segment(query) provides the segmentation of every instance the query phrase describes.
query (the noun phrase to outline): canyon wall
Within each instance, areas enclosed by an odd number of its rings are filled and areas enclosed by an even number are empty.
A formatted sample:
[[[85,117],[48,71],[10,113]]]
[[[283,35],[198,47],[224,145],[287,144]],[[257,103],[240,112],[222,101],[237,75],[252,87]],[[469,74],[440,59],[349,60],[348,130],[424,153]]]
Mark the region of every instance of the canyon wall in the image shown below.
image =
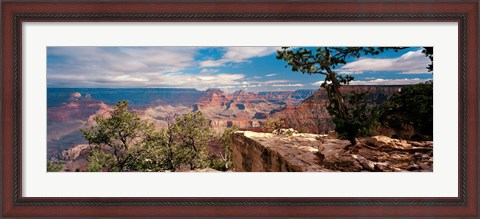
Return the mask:
[[[288,106],[270,116],[274,118],[284,118],[286,127],[293,128],[301,132],[318,133],[326,133],[329,131],[334,129],[334,125],[327,110],[328,98],[325,89],[321,89],[316,91],[313,95],[306,99],[297,107]],[[394,94],[399,92],[403,86],[397,85],[377,85],[373,86],[355,85],[341,86],[341,92],[345,94],[353,92],[361,93],[366,91],[366,101],[372,104],[381,104],[386,101]]]

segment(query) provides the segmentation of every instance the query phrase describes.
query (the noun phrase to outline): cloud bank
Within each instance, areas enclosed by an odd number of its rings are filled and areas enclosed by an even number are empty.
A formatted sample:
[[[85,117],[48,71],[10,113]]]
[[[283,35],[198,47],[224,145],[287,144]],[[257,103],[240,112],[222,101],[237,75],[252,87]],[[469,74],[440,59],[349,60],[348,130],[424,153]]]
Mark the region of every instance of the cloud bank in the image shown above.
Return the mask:
[[[376,71],[399,71],[403,74],[424,74],[429,73],[426,67],[432,62],[423,54],[421,49],[416,51],[410,51],[397,58],[361,58],[355,61],[346,64],[339,68],[339,73],[350,74],[360,74],[365,72]]]
[[[47,71],[48,85],[52,87],[185,87],[202,89],[210,87],[222,86],[239,85],[244,77],[244,74],[233,74],[223,73],[216,69],[206,68],[193,73],[184,73],[197,68],[195,57],[198,52],[198,48],[194,47],[48,47],[48,54],[49,57]]]

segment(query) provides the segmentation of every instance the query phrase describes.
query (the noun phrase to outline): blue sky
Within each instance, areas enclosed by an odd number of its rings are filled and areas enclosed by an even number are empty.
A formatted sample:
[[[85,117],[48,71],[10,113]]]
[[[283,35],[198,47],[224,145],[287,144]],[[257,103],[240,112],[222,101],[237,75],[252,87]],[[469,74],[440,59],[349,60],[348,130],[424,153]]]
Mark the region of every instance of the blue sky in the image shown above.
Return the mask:
[[[47,87],[89,88],[160,87],[193,88],[201,90],[209,88],[219,88],[230,92],[238,90],[257,91],[278,90],[318,89],[325,76],[319,75],[304,75],[298,72],[292,72],[289,67],[285,68],[285,62],[275,58],[278,47],[47,47]],[[389,51],[373,56],[365,56],[349,59],[347,64],[336,68],[337,73],[354,75],[355,79],[351,84],[413,84],[432,79],[432,73],[428,72],[426,68],[430,61],[421,51],[422,47],[412,47],[397,52]]]

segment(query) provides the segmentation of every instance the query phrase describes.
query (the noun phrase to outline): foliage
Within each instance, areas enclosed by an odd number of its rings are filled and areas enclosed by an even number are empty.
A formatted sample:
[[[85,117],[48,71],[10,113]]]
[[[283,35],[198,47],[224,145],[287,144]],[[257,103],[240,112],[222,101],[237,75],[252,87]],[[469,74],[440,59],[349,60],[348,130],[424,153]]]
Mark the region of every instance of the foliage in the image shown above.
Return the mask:
[[[106,118],[100,117],[95,118],[96,125],[83,129],[82,130],[84,137],[92,147],[88,158],[89,164],[87,171],[174,171],[184,168],[193,169],[202,168],[208,165],[207,154],[206,148],[211,137],[209,122],[205,118],[200,111],[192,112],[176,118],[173,124],[169,122],[167,129],[156,131],[151,123],[142,120],[135,114],[127,110],[128,103],[125,101],[120,101],[116,106],[110,116]]]
[[[54,163],[50,161],[47,161],[47,172],[59,172],[63,170],[64,168],[64,164],[62,163]]]
[[[366,93],[367,92],[361,93],[352,92],[352,93],[348,95],[344,95],[347,101],[347,112],[345,117],[341,117],[338,110],[330,105],[327,108],[331,116],[332,114],[332,120],[335,125],[335,130],[338,134],[340,138],[344,138],[349,140],[353,145],[355,141],[355,137],[360,136],[368,136],[372,134],[372,130],[374,126],[378,123],[378,110],[373,106],[369,106],[366,101],[364,101]]]
[[[94,119],[97,125],[82,129],[83,135],[84,137],[89,143],[97,148],[93,155],[100,155],[102,166],[107,167],[111,171],[129,171],[128,165],[132,160],[137,158],[138,154],[134,152],[143,147],[144,141],[141,140],[146,136],[150,135],[153,131],[153,124],[141,120],[136,114],[129,112],[127,108],[128,104],[126,101],[119,101],[116,105],[110,117],[106,118],[99,116]],[[100,149],[105,149],[112,152],[102,156],[103,150]],[[100,167],[95,165],[94,169],[98,169]]]
[[[218,153],[210,155],[210,167],[217,170],[224,171],[231,170],[234,168],[233,163],[233,154],[231,146],[232,144],[232,136],[238,129],[237,127],[233,126],[234,127],[226,128],[220,137],[220,149],[221,149]]]
[[[263,126],[266,130],[268,132],[278,131],[277,132],[282,128],[284,128],[285,120],[282,118],[268,118],[265,122]]]
[[[93,147],[90,152],[90,155],[86,158],[89,163],[89,165],[86,170],[88,172],[99,172],[103,170],[105,168],[112,171],[116,168],[115,165],[115,160],[111,154],[110,153],[106,153],[99,147]]]
[[[422,53],[423,53],[429,58],[431,62],[427,67],[427,68],[429,72],[433,71],[433,47],[424,47],[422,51]]]
[[[173,164],[173,145],[170,140],[170,136],[165,129],[161,129],[163,130],[153,132],[149,135],[144,138],[144,144],[142,148],[138,148],[134,151],[138,156],[129,164],[131,168],[137,171],[155,172],[162,171],[175,171],[175,167]]]
[[[402,131],[407,126],[413,126],[415,133],[414,140],[431,140],[433,133],[433,82],[429,80],[429,82],[413,85],[403,87],[400,92],[391,97],[382,107],[382,112],[380,116],[380,121],[385,125],[392,128],[398,132]]]
[[[207,165],[207,152],[206,150],[208,142],[211,137],[211,134],[208,121],[200,111],[189,113],[177,118],[175,123],[172,128],[172,135],[176,142],[176,143],[173,149],[174,157],[174,164],[178,167],[182,164],[187,164],[190,169],[202,168]]]
[[[358,58],[362,55],[376,55],[386,50],[391,49],[397,51],[403,48],[397,47],[318,47],[315,51],[304,48],[292,48],[284,47],[278,51],[277,59],[283,60],[287,62],[286,67],[290,66],[292,71],[307,74],[320,74],[325,75],[324,81],[321,85],[327,92],[329,103],[327,108],[336,127],[335,130],[340,136],[348,139],[352,145],[356,144],[356,137],[369,131],[375,123],[373,119],[365,119],[372,117],[374,110],[367,106],[364,98],[365,94],[352,93],[347,95],[341,93],[340,88],[343,85],[348,85],[355,77],[348,75],[340,75],[333,70],[340,65],[346,64],[348,58]]]

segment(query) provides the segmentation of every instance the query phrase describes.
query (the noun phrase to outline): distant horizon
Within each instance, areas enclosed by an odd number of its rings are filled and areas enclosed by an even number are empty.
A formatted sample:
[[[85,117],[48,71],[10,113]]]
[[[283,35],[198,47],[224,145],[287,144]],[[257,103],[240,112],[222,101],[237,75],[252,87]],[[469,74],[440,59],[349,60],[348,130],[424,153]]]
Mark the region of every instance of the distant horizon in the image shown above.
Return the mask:
[[[210,87],[205,89],[203,89],[184,87],[178,88],[180,87],[47,87],[47,89],[108,89],[112,90],[117,89],[170,89],[189,90],[206,91],[210,89],[217,89],[221,90],[225,92],[232,93],[236,92],[241,91],[252,93],[263,92],[273,91],[277,92],[288,91],[314,90],[318,90],[322,88],[321,87],[315,88],[305,88],[290,90],[253,90],[255,91],[249,90],[241,90],[243,89],[235,90],[226,90],[219,88],[214,87]],[[413,84],[384,84],[386,85],[380,84],[350,84],[348,85],[342,85],[345,86],[402,86],[415,85]],[[419,82],[422,83],[424,82]]]

